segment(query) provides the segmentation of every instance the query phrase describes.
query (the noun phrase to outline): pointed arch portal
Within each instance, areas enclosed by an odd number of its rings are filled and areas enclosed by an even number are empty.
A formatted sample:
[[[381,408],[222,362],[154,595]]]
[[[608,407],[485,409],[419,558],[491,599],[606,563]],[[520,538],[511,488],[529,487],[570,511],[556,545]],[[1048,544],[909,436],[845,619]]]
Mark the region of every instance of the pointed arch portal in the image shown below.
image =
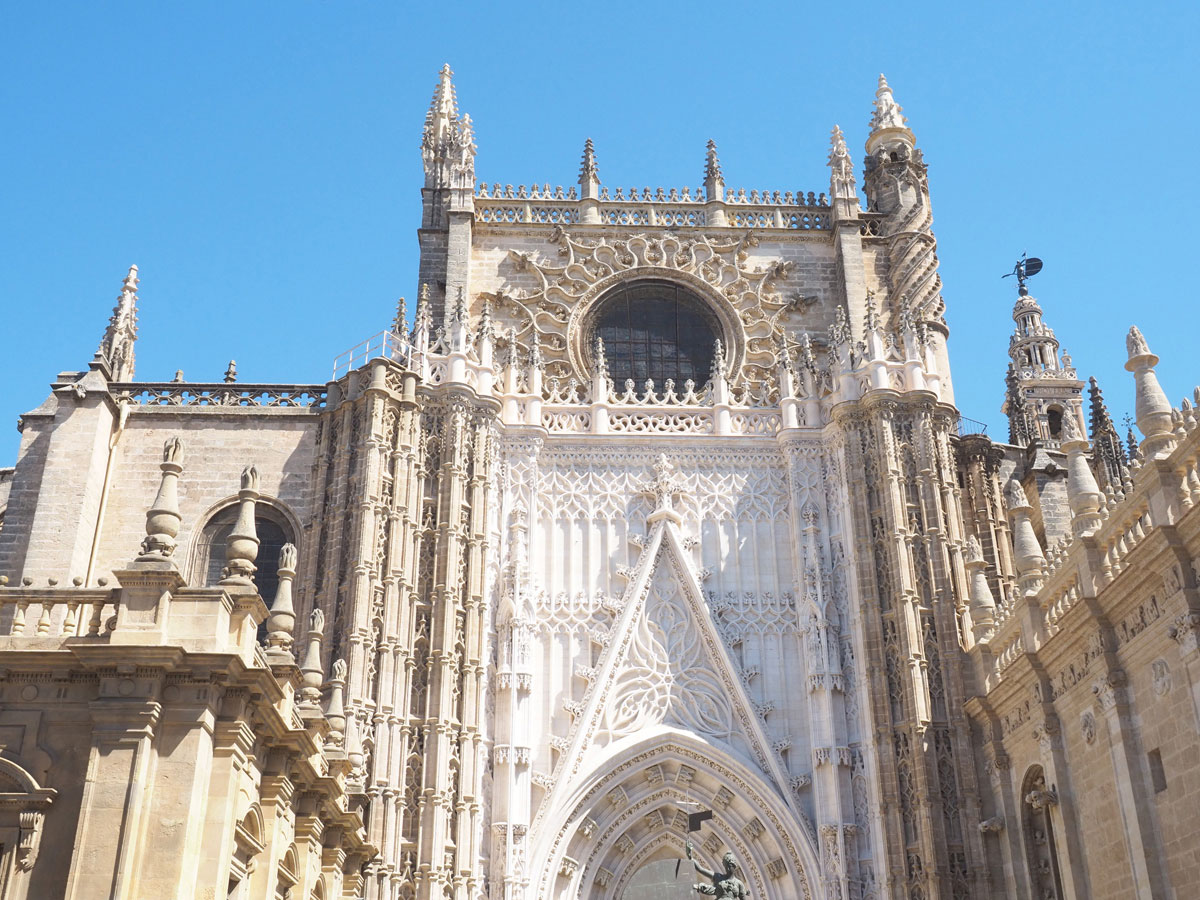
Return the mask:
[[[622,740],[584,779],[560,807],[561,813],[545,820],[545,846],[533,848],[538,899],[545,900],[572,898],[620,898],[641,869],[656,860],[683,858],[687,813],[699,807],[711,808],[715,814],[694,837],[696,860],[709,869],[720,869],[720,858],[727,849],[735,854],[752,897],[772,900],[812,897],[810,873],[819,871],[814,837],[766,780],[726,750],[695,735],[664,727],[652,736]],[[680,879],[697,880],[686,861],[680,869]]]
[[[655,478],[642,489],[656,501],[637,566],[627,572],[629,583],[593,687],[554,770],[556,777],[541,801],[531,831],[535,836],[530,856],[537,900],[619,897],[646,863],[684,856],[688,812],[710,808],[714,815],[695,836],[695,859],[710,870],[718,870],[721,856],[731,850],[743,869],[741,876],[756,900],[812,898],[809,874],[820,871],[815,836],[711,618],[694,564],[689,559],[673,499],[681,490],[665,455],[655,465]]]

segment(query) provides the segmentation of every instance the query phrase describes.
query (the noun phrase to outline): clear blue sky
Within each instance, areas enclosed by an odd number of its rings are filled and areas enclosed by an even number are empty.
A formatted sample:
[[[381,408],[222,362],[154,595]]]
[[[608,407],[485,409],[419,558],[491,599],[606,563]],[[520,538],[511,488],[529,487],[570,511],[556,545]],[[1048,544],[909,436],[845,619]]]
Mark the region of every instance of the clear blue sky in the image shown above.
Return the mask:
[[[1132,408],[1131,377],[1122,370],[1125,330],[1136,320],[1163,359],[1159,375],[1175,404],[1198,380],[1193,194],[1199,123],[1196,4],[972,4],[450,3],[6,3],[1,10],[0,94],[7,134],[0,146],[0,268],[6,281],[0,368],[0,465],[12,465],[18,444],[16,416],[40,404],[56,371],[83,368],[91,357],[129,263],[142,269],[138,378],[166,381],[181,367],[189,380],[219,380],[229,358],[237,358],[242,381],[326,381],[334,356],[387,325],[397,297],[415,295],[421,123],[442,62],[453,65],[460,105],[476,122],[478,176],[491,182],[573,184],[584,138],[594,138],[604,183],[680,187],[700,181],[705,140],[714,137],[731,187],[826,190],[828,133],[835,122],[845,129],[859,170],[877,74],[886,72],[928,163],[959,406],[1006,437],[1000,405],[1014,285],[999,278],[1024,249],[1047,260],[1032,289],[1082,373],[1099,376],[1116,419]]]

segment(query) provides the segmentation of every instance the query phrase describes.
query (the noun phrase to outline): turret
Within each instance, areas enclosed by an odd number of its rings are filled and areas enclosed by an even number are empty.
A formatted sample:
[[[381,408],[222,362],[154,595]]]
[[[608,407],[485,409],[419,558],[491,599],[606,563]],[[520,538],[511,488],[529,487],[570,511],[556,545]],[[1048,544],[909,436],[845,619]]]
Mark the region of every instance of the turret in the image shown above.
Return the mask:
[[[953,394],[946,342],[948,331],[944,319],[945,306],[942,297],[926,167],[915,139],[885,77],[880,74],[866,148],[864,184],[869,210],[887,216],[880,224],[882,235],[888,238],[887,288],[885,313],[896,316],[902,308],[909,310],[916,324],[928,326],[932,367],[940,374],[939,389],[942,400],[953,403]]]
[[[1043,311],[1036,299],[1029,294],[1022,277],[1012,315],[1015,325],[1009,346],[1010,365],[1008,369],[1006,399],[1001,409],[1010,419],[1010,441],[1022,447],[1038,441],[1053,447],[1064,439],[1064,418],[1072,417],[1078,433],[1083,433],[1082,390],[1083,384],[1077,377],[1068,357],[1060,352],[1060,345],[1053,331],[1043,320]]]
[[[441,319],[448,297],[452,303],[460,288],[469,292],[468,275],[474,209],[475,143],[470,116],[459,113],[449,65],[442,68],[424,124],[421,145],[425,182],[422,191],[422,222],[418,237],[421,247],[418,283],[431,286],[435,293],[432,299],[434,316]]]

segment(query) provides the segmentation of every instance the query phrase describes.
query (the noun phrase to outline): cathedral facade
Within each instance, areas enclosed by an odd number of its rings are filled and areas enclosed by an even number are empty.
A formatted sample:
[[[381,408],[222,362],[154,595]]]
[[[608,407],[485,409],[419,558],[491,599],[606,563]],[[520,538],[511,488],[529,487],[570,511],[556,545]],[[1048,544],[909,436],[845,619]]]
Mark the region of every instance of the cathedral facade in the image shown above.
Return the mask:
[[[375,900],[542,900],[684,896],[696,880],[716,896],[735,896],[728,871],[758,900],[964,900],[968,898],[1184,898],[1200,878],[1194,830],[1200,786],[1200,469],[1200,438],[1192,405],[1171,406],[1153,374],[1157,358],[1135,327],[1126,339],[1141,438],[1119,435],[1096,384],[1081,382],[1021,278],[1005,400],[1007,443],[977,433],[955,407],[926,165],[888,84],[879,79],[860,186],[843,133],[833,128],[827,192],[732,190],[710,141],[700,186],[653,190],[605,186],[589,140],[574,187],[514,186],[477,180],[474,132],[443,69],[424,126],[418,303],[411,323],[402,300],[391,327],[339,358],[326,385],[237,382],[136,382],[138,270],[131,268],[96,355],[85,371],[60,373],[43,405],[23,416],[18,464],[0,473],[0,898],[369,898]]]

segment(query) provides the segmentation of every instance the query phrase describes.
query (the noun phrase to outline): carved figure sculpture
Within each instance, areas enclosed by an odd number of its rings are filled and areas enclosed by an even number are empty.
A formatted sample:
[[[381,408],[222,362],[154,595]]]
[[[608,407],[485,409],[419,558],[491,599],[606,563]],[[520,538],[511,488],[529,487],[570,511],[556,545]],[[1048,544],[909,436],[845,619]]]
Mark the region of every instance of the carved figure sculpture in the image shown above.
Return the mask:
[[[716,873],[705,868],[693,859],[694,844],[689,840],[686,844],[687,859],[692,860],[696,872],[709,879],[711,883],[698,883],[694,885],[694,890],[703,895],[724,898],[728,900],[748,900],[749,895],[748,887],[734,874],[740,869],[732,852],[726,852],[722,860],[725,869],[725,873]]]

